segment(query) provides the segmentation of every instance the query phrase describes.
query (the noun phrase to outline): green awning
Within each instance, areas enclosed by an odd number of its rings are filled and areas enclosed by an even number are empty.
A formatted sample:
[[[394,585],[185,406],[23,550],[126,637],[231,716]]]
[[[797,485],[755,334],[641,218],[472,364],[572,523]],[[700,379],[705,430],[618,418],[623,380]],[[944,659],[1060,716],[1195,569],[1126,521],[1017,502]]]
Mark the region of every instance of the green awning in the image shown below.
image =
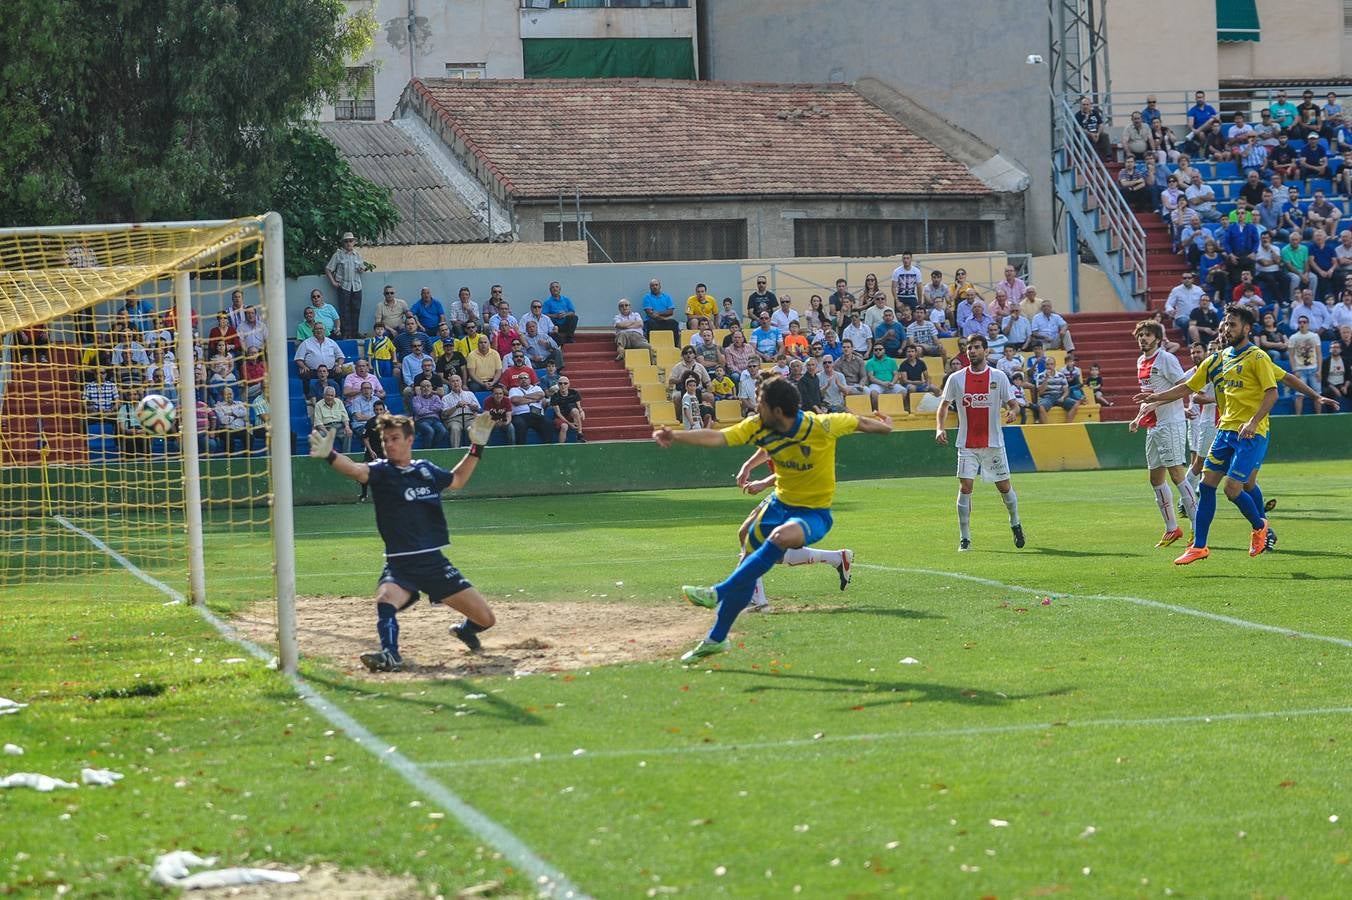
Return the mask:
[[[1217,42],[1258,42],[1260,38],[1260,28],[1256,0],[1216,0],[1217,28]]]
[[[617,78],[629,77],[683,79],[692,80],[696,78],[693,40],[689,38],[619,38],[597,39],[546,38],[542,39],[522,39],[525,78]]]

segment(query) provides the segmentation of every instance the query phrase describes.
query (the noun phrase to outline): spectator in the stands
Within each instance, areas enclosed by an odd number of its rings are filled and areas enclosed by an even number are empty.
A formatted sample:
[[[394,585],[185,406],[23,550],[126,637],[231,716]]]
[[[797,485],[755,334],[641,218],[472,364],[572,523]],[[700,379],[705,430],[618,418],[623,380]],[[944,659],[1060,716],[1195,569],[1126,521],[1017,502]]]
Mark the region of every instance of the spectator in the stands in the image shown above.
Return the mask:
[[[549,397],[549,405],[555,409],[555,425],[558,431],[558,443],[562,444],[567,442],[567,434],[570,428],[576,431],[578,443],[586,443],[584,428],[586,415],[583,407],[581,394],[573,388],[570,379],[563,377],[558,381],[558,390]]]
[[[731,332],[731,340],[727,346],[722,349],[724,363],[731,377],[736,381],[740,379],[740,374],[744,369],[757,367],[759,363],[758,355],[753,347],[747,341],[742,331],[738,329]]]
[[[1267,167],[1268,149],[1260,141],[1256,134],[1250,133],[1243,144],[1239,146],[1238,156],[1241,168],[1252,175],[1259,175]],[[1251,204],[1256,205],[1256,201],[1250,200]]]
[[[460,376],[452,375],[448,381],[446,393],[443,398],[442,420],[448,432],[450,449],[458,449],[461,445],[462,438],[468,435],[468,429],[474,418],[481,410],[481,406],[475,394],[466,389]]]
[[[826,298],[826,302],[831,312],[838,314],[845,300],[849,300],[852,304],[855,300],[855,295],[848,290],[848,282],[844,277],[835,279],[835,291]]]
[[[1231,124],[1223,128],[1226,141],[1230,149],[1237,151],[1247,143],[1249,137],[1254,133],[1252,127],[1248,124],[1244,112],[1236,111],[1233,115]]]
[[[738,383],[737,398],[741,407],[741,415],[747,416],[756,414],[758,397],[759,370],[749,369],[739,373]]]
[[[146,393],[158,393],[176,403],[178,398],[177,384],[178,374],[175,356],[162,345],[155,348],[153,361],[145,368]]]
[[[555,332],[555,326],[553,322],[543,311],[543,300],[535,299],[530,302],[528,312],[520,317],[518,328],[524,333],[529,323],[535,323],[538,333],[554,338],[557,343],[559,339]]]
[[[407,302],[397,297],[395,289],[392,285],[386,284],[382,291],[382,301],[376,305],[373,321],[373,327],[377,324],[383,324],[388,334],[396,334],[403,329],[405,320],[410,316],[410,309]]]
[[[920,357],[915,345],[907,345],[904,359],[898,365],[897,381],[903,392],[905,409],[909,412],[915,411],[910,395],[914,393],[927,393],[939,396],[940,390],[930,383],[926,364]]]
[[[84,385],[83,396],[87,416],[92,419],[113,419],[119,396],[118,386],[113,382],[111,369],[100,367],[93,371],[91,379]]]
[[[1302,101],[1297,107],[1297,122],[1289,128],[1292,134],[1303,138],[1308,132],[1318,134],[1321,124],[1321,109],[1314,100],[1314,93],[1307,88],[1302,94]]]
[[[802,333],[799,320],[794,320],[789,323],[788,333],[783,336],[783,352],[791,358],[806,359],[810,354],[810,343],[806,335]]]
[[[137,338],[138,332],[131,329],[124,329],[114,333],[115,342],[109,354],[111,364],[115,367],[135,366],[142,370],[149,365],[149,357],[143,345]]]
[[[1213,122],[1192,137],[1190,141],[1204,152],[1207,159],[1216,162],[1224,162],[1235,158],[1236,154],[1228,143],[1223,128],[1219,122]]]
[[[360,349],[364,356],[371,364],[373,371],[380,377],[392,377],[394,370],[394,365],[397,352],[394,343],[387,334],[383,323],[377,322],[373,327],[373,332],[371,336],[365,339]]]
[[[1287,246],[1282,249],[1281,256],[1288,283],[1287,296],[1293,300],[1298,298],[1300,290],[1305,287],[1315,288],[1317,280],[1310,269],[1310,255],[1308,246],[1302,244],[1300,231],[1296,229],[1289,234]]]
[[[220,398],[213,406],[212,410],[220,432],[224,453],[233,454],[237,444],[240,452],[247,455],[250,448],[250,437],[248,408],[244,402],[236,398],[233,388],[228,386],[223,388]],[[340,403],[336,406],[342,412],[344,423],[347,415]],[[346,434],[350,440],[350,428]],[[324,405],[321,401],[317,406]],[[329,397],[333,396],[330,390]]]
[[[741,317],[734,308],[734,300],[730,297],[724,297],[722,303],[722,309],[718,316],[717,323],[717,328],[733,331],[742,329]]]
[[[1337,264],[1335,246],[1327,240],[1325,232],[1317,227],[1313,233],[1313,241],[1309,248],[1309,261],[1310,271],[1315,280],[1315,300],[1321,304],[1330,293],[1336,293]]]
[[[543,445],[551,443],[549,431],[544,415],[545,395],[540,385],[532,384],[526,373],[518,373],[515,384],[508,393],[508,397],[512,404],[512,420],[515,431],[515,444],[526,445],[528,432],[534,431]]]
[[[1204,294],[1197,307],[1189,315],[1188,339],[1190,344],[1202,343],[1206,345],[1217,337],[1219,326],[1219,317],[1210,295]]]
[[[892,308],[889,304],[886,294],[876,290],[872,295],[867,295],[865,299],[870,304],[862,309],[862,317],[863,323],[871,332],[876,330],[877,326],[882,323],[885,311]]]
[[[1150,210],[1151,195],[1145,179],[1144,167],[1139,165],[1136,159],[1132,154],[1128,153],[1125,157],[1124,163],[1118,175],[1118,187],[1129,207],[1135,212],[1143,212]]]
[[[1214,122],[1219,124],[1219,116],[1216,110],[1206,102],[1205,91],[1197,90],[1194,95],[1195,100],[1194,105],[1187,110],[1187,116],[1190,128],[1198,130]]]
[[[1122,133],[1120,143],[1126,153],[1139,158],[1144,158],[1149,154],[1153,157],[1154,152],[1158,149],[1155,143],[1150,124],[1146,122],[1142,112],[1132,112],[1129,121]]]
[[[435,367],[435,360],[426,350],[423,337],[414,338],[411,351],[400,363],[401,379],[404,389],[405,400],[407,401],[411,391],[415,377],[424,371],[424,363],[433,368]]]
[[[736,390],[735,384],[724,365],[720,364],[711,369],[710,391],[716,401],[734,399]]]
[[[639,312],[633,309],[629,299],[621,298],[618,302],[618,312],[614,319],[615,338],[617,350],[617,359],[622,361],[626,349],[650,349],[650,345],[645,335],[643,317]]]
[[[846,396],[851,392],[845,378],[837,369],[835,360],[828,356],[823,358],[818,379],[822,405],[828,412],[844,412],[847,408]]]
[[[1224,250],[1230,284],[1238,281],[1241,272],[1252,272],[1254,264],[1254,257],[1259,245],[1259,234],[1255,225],[1246,223],[1241,219],[1232,222],[1225,227],[1220,236],[1220,242]]]
[[[1322,350],[1319,335],[1313,331],[1309,317],[1303,314],[1293,317],[1298,329],[1288,338],[1288,352],[1294,374],[1309,387],[1317,391],[1321,391],[1319,376],[1322,365]],[[1293,411],[1295,415],[1302,415],[1304,395],[1295,394]],[[1320,412],[1320,404],[1316,402],[1314,406],[1316,414]]]
[[[444,305],[432,295],[431,287],[423,286],[420,290],[419,299],[412,304],[410,311],[418,320],[423,331],[429,334],[435,334],[439,326],[446,318]]]
[[[1340,411],[1346,406],[1349,395],[1349,374],[1348,363],[1344,356],[1344,348],[1340,339],[1335,339],[1330,342],[1328,354],[1323,356],[1319,378],[1322,388],[1321,393],[1340,404],[1340,408],[1334,411]]]
[[[1264,187],[1261,193],[1261,199],[1254,210],[1258,220],[1258,224],[1263,228],[1264,232],[1272,234],[1279,247],[1286,239],[1286,232],[1281,228],[1286,205],[1283,197],[1279,199],[1270,188]]]
[[[351,430],[359,445],[363,444],[367,425],[376,415],[375,404],[382,399],[375,394],[370,382],[362,382],[358,393],[347,399],[347,409]]]
[[[244,303],[244,294],[242,290],[236,289],[231,292],[230,304],[225,310],[230,325],[238,331],[242,331],[242,326],[244,322],[246,307]]]
[[[1300,155],[1296,146],[1291,143],[1289,136],[1285,131],[1278,134],[1277,145],[1269,149],[1268,156],[1268,169],[1274,175],[1280,175],[1287,180],[1300,178]]]
[[[848,324],[843,329],[841,334],[842,340],[851,342],[856,348],[860,348],[866,351],[870,348],[873,340],[874,330],[866,325],[862,320],[862,314],[860,310],[852,310]]]
[[[356,327],[362,304],[362,275],[368,267],[356,247],[355,235],[346,231],[341,237],[340,246],[331,257],[325,267],[325,275],[335,290],[340,308],[337,312],[337,319],[353,324],[349,329],[356,338]],[[326,326],[337,322],[329,323],[326,319]]]
[[[1269,153],[1279,142],[1279,136],[1283,131],[1273,118],[1270,109],[1260,109],[1260,117],[1258,121],[1252,124],[1253,131],[1259,142]]]
[[[236,331],[244,353],[247,356],[265,353],[268,334],[268,326],[259,319],[258,312],[255,307],[250,306],[243,310],[241,322]]]
[[[559,344],[550,336],[540,331],[537,322],[529,320],[526,324],[526,332],[523,341],[527,358],[535,368],[544,368],[548,361],[553,361],[560,370],[564,367],[564,358]]]
[[[462,286],[458,292],[457,299],[446,311],[446,321],[450,324],[453,337],[458,339],[464,337],[466,332],[466,324],[471,321],[477,322],[480,317],[478,306],[472,297],[470,289],[466,286]]]
[[[311,424],[313,428],[324,428],[333,430],[336,434],[337,446],[342,447],[341,452],[350,452],[353,430],[350,425],[349,414],[343,403],[339,402],[334,387],[331,385],[326,387],[321,398],[314,404],[311,413]],[[217,419],[222,421],[222,428],[225,428],[219,404],[216,409]]]
[[[1352,290],[1343,289],[1340,301],[1332,306],[1329,310],[1329,316],[1324,329],[1324,336],[1329,339],[1339,336],[1343,327],[1352,327]],[[1345,236],[1349,233],[1344,231]]]
[[[1032,319],[1030,326],[1033,338],[1046,348],[1055,349],[1074,350],[1074,344],[1070,329],[1066,321],[1060,314],[1055,312],[1051,301],[1044,299],[1040,305],[1039,311]]]
[[[715,339],[712,330],[706,325],[699,333],[692,338],[691,345],[695,348],[698,359],[711,373],[716,366],[724,365],[725,360],[723,349]]]
[[[759,314],[757,327],[751,331],[750,340],[752,347],[760,357],[762,362],[771,362],[779,353],[782,347],[783,339],[782,333],[771,324],[771,316],[767,311]]]
[[[817,376],[815,360],[791,359],[789,381],[799,392],[801,409],[806,412],[825,413],[826,409],[821,393],[821,386]],[[807,368],[812,366],[812,372]]]
[[[392,337],[397,362],[401,363],[413,349],[415,342],[421,344],[425,349],[430,345],[431,337],[421,330],[417,318],[410,314],[405,317],[401,330]]]
[[[1198,307],[1204,294],[1203,289],[1195,283],[1196,277],[1194,272],[1188,271],[1182,274],[1181,283],[1172,289],[1164,305],[1164,312],[1167,319],[1176,329],[1186,334],[1191,320],[1191,312]]]
[[[328,335],[335,337],[341,334],[342,319],[338,308],[324,300],[322,293],[317,289],[310,292],[310,306],[314,311],[316,321],[324,323]]]
[[[771,325],[785,335],[789,329],[789,323],[800,320],[799,312],[792,307],[792,298],[787,294],[778,296],[778,308],[771,313]]]
[[[945,354],[936,329],[933,323],[924,317],[917,317],[907,328],[907,342],[917,346],[921,355],[943,358]]]
[[[518,319],[510,314],[510,309],[506,300],[499,305],[499,312],[489,320],[490,340],[495,350],[505,357],[511,352],[514,344],[521,341]]]
[[[1328,307],[1317,299],[1314,290],[1308,287],[1301,290],[1299,297],[1294,301],[1288,311],[1287,318],[1288,332],[1294,333],[1300,317],[1306,317],[1310,324],[1310,330],[1318,334],[1323,332],[1330,327],[1329,321],[1331,313]]]
[[[535,368],[527,358],[523,349],[514,351],[504,362],[505,367],[502,377],[502,383],[515,386],[518,375],[525,374],[532,384],[539,383]]]
[[[672,332],[674,344],[680,345],[681,330],[679,321],[675,318],[676,314],[674,302],[669,294],[663,291],[660,280],[655,278],[650,280],[649,289],[642,299],[642,307],[644,315],[644,333],[649,336],[653,330],[663,330]]]
[[[1270,193],[1267,187],[1261,180],[1260,173],[1256,170],[1249,170],[1246,175],[1246,180],[1240,191],[1240,196],[1245,200],[1249,207],[1256,209],[1263,201],[1264,197]]]
[[[1306,142],[1299,155],[1299,163],[1300,177],[1304,179],[1315,178],[1330,178],[1330,169],[1327,150],[1320,143],[1318,131],[1311,131],[1306,138]]]
[[[548,288],[550,295],[543,300],[543,312],[551,321],[557,331],[557,338],[562,343],[573,343],[579,319],[575,308],[571,299],[562,294],[560,282],[551,281]]]
[[[1297,106],[1288,101],[1286,91],[1278,89],[1275,100],[1268,108],[1276,123],[1281,129],[1288,129],[1296,120],[1299,113]]]
[[[686,379],[691,376],[696,377],[701,393],[708,390],[711,380],[708,370],[699,362],[693,347],[687,346],[682,349],[681,360],[669,370],[667,381],[668,390],[675,407],[677,416],[680,417],[680,405]]]
[[[367,385],[371,387],[373,395],[381,400],[385,399],[385,390],[378,376],[371,372],[369,359],[359,358],[354,363],[354,371],[343,379],[342,395],[345,400],[350,400],[359,394],[363,385]]]
[[[878,396],[884,393],[893,394],[902,392],[902,388],[897,382],[898,360],[887,355],[882,343],[874,343],[870,357],[865,364],[866,386],[872,407],[876,411],[878,407]]]
[[[303,311],[302,316],[302,320],[298,325],[295,334],[295,340],[298,342],[303,341],[313,336],[314,332],[314,326],[317,320],[315,310],[311,307],[307,306]]]
[[[1019,308],[1014,308],[1009,315],[1004,317],[1001,321],[1000,326],[1001,333],[1005,336],[1009,345],[1020,351],[1024,351],[1033,340],[1032,334],[1031,321]],[[945,362],[947,358],[945,353]]]
[[[1106,127],[1106,119],[1102,110],[1091,102],[1090,98],[1082,95],[1079,99],[1078,108],[1074,114],[1075,120],[1093,145],[1101,158],[1106,160],[1111,158],[1111,144]]]
[[[448,433],[442,419],[444,404],[441,396],[434,392],[430,379],[420,383],[412,398],[410,410],[414,420],[415,440],[421,450],[447,446],[449,438]]]
[[[1058,370],[1053,366],[1047,366],[1037,386],[1037,398],[1035,412],[1037,424],[1045,424],[1047,414],[1051,408],[1059,406],[1066,411],[1066,422],[1071,423],[1082,402],[1076,400],[1071,396],[1069,381],[1062,370]]]
[[[1285,333],[1278,324],[1276,314],[1270,311],[1263,314],[1260,320],[1260,324],[1254,329],[1256,336],[1253,340],[1259,348],[1267,353],[1276,362],[1280,365],[1285,357],[1288,347]]]
[[[716,301],[707,291],[707,286],[703,283],[698,283],[695,287],[695,292],[687,298],[685,309],[686,329],[697,329],[700,317],[707,318],[711,321],[715,318],[718,312],[718,305]]]
[[[220,311],[216,317],[216,324],[209,330],[207,339],[208,344],[214,347],[219,342],[225,342],[233,355],[242,357],[244,350],[243,343],[236,329],[230,323],[228,314],[224,311]]]
[[[153,329],[155,320],[155,313],[154,306],[151,301],[139,299],[135,288],[128,288],[124,295],[123,306],[118,309],[127,316],[128,324],[138,332],[143,334]]]
[[[969,337],[973,335],[980,335],[984,337],[988,334],[990,326],[996,324],[994,318],[986,312],[984,301],[976,300],[971,305],[971,311],[965,322],[961,333],[963,337]],[[1045,302],[1050,306],[1050,301]]]
[[[234,387],[238,382],[235,357],[231,354],[225,341],[217,341],[212,347],[213,352],[207,363],[209,400],[213,405],[220,401],[224,387]]]
[[[1323,190],[1314,191],[1314,198],[1307,211],[1307,223],[1309,227],[1316,229],[1322,229],[1327,236],[1337,235],[1337,227],[1342,214],[1341,210],[1328,201]]]
[[[503,287],[499,284],[493,284],[490,288],[490,294],[488,299],[484,301],[481,311],[481,331],[487,334],[489,329],[487,324],[492,317],[497,314],[499,304],[505,299]]]
[[[769,314],[778,309],[778,299],[773,291],[767,290],[767,280],[765,276],[756,276],[756,289],[748,295],[747,304],[747,316],[752,321],[758,321],[761,311]]]
[[[893,358],[899,358],[902,354],[902,347],[906,340],[906,334],[905,327],[897,320],[894,310],[889,307],[884,310],[882,321],[875,327],[873,336],[875,344],[881,343],[887,355]]]
[[[1213,189],[1203,181],[1200,172],[1194,170],[1192,174],[1192,182],[1185,192],[1190,210],[1200,216],[1203,221],[1210,222],[1217,222],[1221,220],[1221,215],[1217,208]]]

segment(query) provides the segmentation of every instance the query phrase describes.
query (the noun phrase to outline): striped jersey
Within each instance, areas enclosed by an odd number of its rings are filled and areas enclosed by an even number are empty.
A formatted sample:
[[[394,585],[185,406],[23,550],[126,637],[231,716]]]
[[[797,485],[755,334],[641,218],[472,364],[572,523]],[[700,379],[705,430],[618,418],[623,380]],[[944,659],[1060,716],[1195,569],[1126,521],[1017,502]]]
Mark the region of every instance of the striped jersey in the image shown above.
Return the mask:
[[[958,449],[979,449],[1003,446],[1003,408],[1013,396],[1009,380],[1003,372],[986,365],[981,372],[974,372],[969,366],[951,374],[945,383],[942,398],[950,402],[957,412],[959,422],[957,444]]]

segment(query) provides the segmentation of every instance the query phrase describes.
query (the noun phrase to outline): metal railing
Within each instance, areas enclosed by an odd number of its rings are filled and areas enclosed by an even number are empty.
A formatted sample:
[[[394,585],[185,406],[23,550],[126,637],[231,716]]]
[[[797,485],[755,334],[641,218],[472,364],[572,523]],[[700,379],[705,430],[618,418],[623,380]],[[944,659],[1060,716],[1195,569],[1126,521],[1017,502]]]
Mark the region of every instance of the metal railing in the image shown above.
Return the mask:
[[[1138,296],[1144,295],[1147,287],[1147,272],[1145,262],[1145,230],[1125,201],[1114,178],[1107,169],[1095,148],[1074,118],[1072,107],[1063,97],[1053,97],[1058,151],[1075,180],[1076,186],[1085,191],[1085,212],[1098,209],[1100,227],[1109,233],[1109,249],[1122,252],[1124,274],[1134,274],[1136,280],[1131,292]],[[1063,165],[1058,160],[1053,165]]]

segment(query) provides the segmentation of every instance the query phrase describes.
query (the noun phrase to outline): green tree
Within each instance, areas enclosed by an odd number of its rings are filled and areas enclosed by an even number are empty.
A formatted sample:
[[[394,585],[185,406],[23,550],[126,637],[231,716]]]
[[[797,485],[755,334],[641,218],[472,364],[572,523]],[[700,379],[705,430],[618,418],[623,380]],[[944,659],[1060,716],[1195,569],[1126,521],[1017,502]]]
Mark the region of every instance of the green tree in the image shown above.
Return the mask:
[[[362,55],[376,27],[369,13],[349,17],[343,0],[6,0],[0,32],[0,109],[5,109],[5,125],[0,130],[0,220],[9,225],[214,218],[256,213],[277,206],[279,192],[303,196],[289,180],[315,170],[296,165],[297,137],[294,129],[337,91],[346,76],[345,61]],[[352,182],[351,192],[369,190],[369,182]]]

